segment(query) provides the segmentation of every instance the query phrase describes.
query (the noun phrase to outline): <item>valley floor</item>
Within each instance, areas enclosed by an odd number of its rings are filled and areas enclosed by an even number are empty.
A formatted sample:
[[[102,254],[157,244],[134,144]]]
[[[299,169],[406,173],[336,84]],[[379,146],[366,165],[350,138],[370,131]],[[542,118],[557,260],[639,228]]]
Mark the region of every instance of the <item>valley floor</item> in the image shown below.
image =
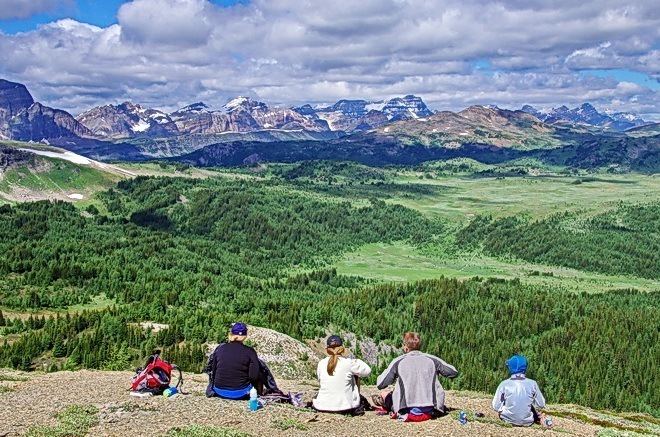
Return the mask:
[[[81,424],[76,435],[114,436],[187,435],[218,435],[222,436],[265,435],[312,435],[327,436],[372,435],[395,436],[420,435],[465,435],[475,436],[498,435],[524,436],[545,435],[615,435],[619,432],[636,430],[645,434],[656,432],[642,425],[637,416],[606,415],[578,407],[553,405],[549,408],[555,424],[551,431],[536,426],[529,428],[513,428],[502,425],[490,407],[490,400],[486,395],[464,392],[448,392],[447,404],[453,411],[448,416],[421,424],[403,423],[368,412],[365,416],[354,418],[319,413],[282,405],[271,405],[255,413],[246,411],[246,402],[232,402],[205,398],[206,375],[185,374],[184,389],[191,394],[170,399],[162,397],[140,399],[129,396],[127,389],[132,374],[128,372],[83,371],[49,374],[0,371],[0,403],[3,407],[0,417],[0,436],[24,435],[54,435],[58,428],[56,415],[72,405],[91,407],[87,428]],[[280,380],[281,388],[286,391],[304,391],[307,400],[314,394],[316,382]],[[486,417],[473,419],[466,425],[461,425],[456,418],[459,410],[466,410],[472,419],[475,412],[483,412]],[[376,388],[370,386],[363,388],[367,395],[374,393]],[[79,425],[85,420],[78,419]]]

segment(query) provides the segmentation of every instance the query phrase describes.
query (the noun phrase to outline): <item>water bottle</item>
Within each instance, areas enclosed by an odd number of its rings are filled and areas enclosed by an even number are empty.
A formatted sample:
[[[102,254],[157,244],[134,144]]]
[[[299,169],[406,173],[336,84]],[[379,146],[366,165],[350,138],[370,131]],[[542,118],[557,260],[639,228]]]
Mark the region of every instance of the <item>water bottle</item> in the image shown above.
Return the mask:
[[[178,389],[175,387],[170,387],[163,391],[163,396],[168,398],[171,397],[172,397],[179,393]]]
[[[250,412],[251,411],[257,411],[259,406],[257,392],[256,388],[252,387],[250,391],[250,398],[248,404]]]
[[[463,425],[467,424],[468,420],[466,411],[462,411],[459,413],[458,420],[461,425]]]

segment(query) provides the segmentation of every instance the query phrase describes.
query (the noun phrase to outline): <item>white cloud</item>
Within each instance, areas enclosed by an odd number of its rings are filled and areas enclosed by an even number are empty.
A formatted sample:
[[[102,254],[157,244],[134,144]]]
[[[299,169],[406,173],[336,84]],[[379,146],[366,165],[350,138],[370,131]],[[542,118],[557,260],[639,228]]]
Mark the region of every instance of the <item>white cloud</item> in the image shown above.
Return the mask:
[[[493,103],[508,107],[526,103],[549,105],[591,100],[605,104],[616,99],[618,107],[659,114],[658,91],[618,84],[614,79],[581,76],[576,70],[587,68],[627,68],[658,77],[660,26],[660,11],[655,1],[628,1],[624,7],[619,1],[578,2],[566,0],[556,2],[515,0],[495,2],[471,0],[426,1],[422,0],[338,0],[322,3],[310,0],[258,0],[224,9],[205,0],[136,0],[120,7],[117,24],[103,29],[66,19],[14,37],[0,34],[0,76],[26,82],[40,100],[77,112],[92,105],[129,99],[168,110],[199,99],[220,106],[232,95],[247,94],[280,104],[328,102],[347,97],[380,99],[399,94],[417,93],[438,109],[457,109],[472,103]],[[475,69],[477,61],[487,60],[491,69]]]
[[[118,11],[118,20],[121,27],[121,36],[125,41],[148,45],[154,44],[159,46],[192,47],[203,45],[207,42],[212,31],[215,12],[215,7],[207,1],[197,0],[136,0],[132,2],[123,4]]]

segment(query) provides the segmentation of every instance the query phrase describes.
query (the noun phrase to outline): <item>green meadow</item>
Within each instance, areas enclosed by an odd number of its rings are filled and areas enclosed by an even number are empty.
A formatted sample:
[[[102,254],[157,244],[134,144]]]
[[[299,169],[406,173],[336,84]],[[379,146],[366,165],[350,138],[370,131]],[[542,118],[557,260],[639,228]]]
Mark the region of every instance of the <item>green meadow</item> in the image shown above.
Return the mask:
[[[431,186],[435,189],[434,195],[421,195],[410,198],[396,198],[391,201],[420,211],[427,215],[440,217],[458,221],[466,221],[478,214],[489,214],[495,216],[502,216],[524,214],[537,218],[562,210],[583,210],[600,212],[615,205],[619,202],[647,202],[660,199],[660,176],[656,175],[633,174],[617,175],[604,174],[597,176],[561,176],[557,175],[513,177],[482,177],[455,175],[437,177],[433,179],[423,179],[413,176],[400,176],[396,182]]]
[[[439,256],[430,254],[407,243],[398,242],[393,244],[379,243],[369,244],[345,255],[335,262],[334,266],[339,274],[358,276],[385,282],[391,281],[406,282],[443,277],[464,279],[476,276],[509,279],[518,279],[522,282],[564,289],[576,292],[602,292],[610,290],[631,288],[647,291],[660,291],[660,281],[630,276],[616,276],[561,267],[530,263],[522,260],[505,260],[476,253],[459,256]]]

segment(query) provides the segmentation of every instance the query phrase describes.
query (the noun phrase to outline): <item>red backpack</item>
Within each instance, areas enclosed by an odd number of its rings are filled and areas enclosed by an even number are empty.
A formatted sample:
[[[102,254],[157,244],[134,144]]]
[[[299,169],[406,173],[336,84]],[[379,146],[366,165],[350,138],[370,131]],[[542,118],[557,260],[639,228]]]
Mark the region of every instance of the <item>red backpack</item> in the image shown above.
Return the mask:
[[[160,358],[160,351],[157,351],[148,358],[145,367],[136,370],[136,375],[133,377],[130,390],[134,392],[151,393],[154,395],[161,395],[171,384],[173,371],[177,370],[179,375],[179,379],[176,385],[177,390],[183,383],[183,379],[181,371],[177,366],[166,361]]]

